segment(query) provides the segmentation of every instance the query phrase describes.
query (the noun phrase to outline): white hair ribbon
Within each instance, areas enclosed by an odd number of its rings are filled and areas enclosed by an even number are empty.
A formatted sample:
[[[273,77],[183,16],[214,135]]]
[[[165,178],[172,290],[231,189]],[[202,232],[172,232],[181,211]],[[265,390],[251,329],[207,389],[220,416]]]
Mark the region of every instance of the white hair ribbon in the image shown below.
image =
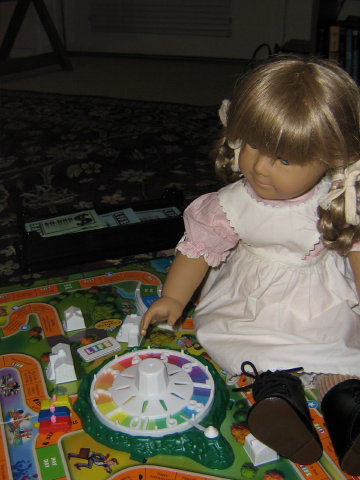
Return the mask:
[[[339,172],[335,174],[332,179],[333,183],[340,181],[341,183],[340,187],[330,191],[321,199],[319,203],[322,209],[327,210],[330,206],[332,201],[334,200],[344,193],[345,217],[346,224],[355,226],[360,224],[360,217],[357,211],[357,198],[356,185],[357,181],[360,181],[360,160],[359,160],[345,168],[343,173]]]
[[[234,157],[232,167],[233,172],[240,172],[238,162],[242,143],[240,139],[237,139],[233,142],[231,142],[224,137],[224,143],[226,140],[229,147],[234,150]],[[224,99],[222,102],[218,112],[221,122],[224,127],[227,127],[228,115],[229,108],[231,104],[230,100]]]
[[[235,172],[240,172],[239,163],[239,157],[241,149],[241,147],[239,147],[234,149],[234,158],[232,164],[232,171]]]
[[[219,117],[223,126],[227,128],[228,111],[231,103],[230,100],[226,99],[224,99],[221,104],[220,108],[218,111]]]

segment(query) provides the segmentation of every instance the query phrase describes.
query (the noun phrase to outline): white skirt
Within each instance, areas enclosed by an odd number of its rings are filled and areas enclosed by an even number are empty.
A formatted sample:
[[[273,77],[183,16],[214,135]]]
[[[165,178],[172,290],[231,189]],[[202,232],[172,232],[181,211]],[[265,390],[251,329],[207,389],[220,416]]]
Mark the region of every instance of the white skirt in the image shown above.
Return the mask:
[[[357,295],[348,260],[334,252],[326,250],[317,258],[296,263],[283,258],[275,260],[260,256],[256,249],[240,244],[220,267],[211,269],[194,316],[196,333],[199,341],[216,363],[224,370],[235,375],[240,373],[241,362],[252,361],[259,370],[274,370],[301,367],[307,372],[348,374],[360,376],[360,321]]]

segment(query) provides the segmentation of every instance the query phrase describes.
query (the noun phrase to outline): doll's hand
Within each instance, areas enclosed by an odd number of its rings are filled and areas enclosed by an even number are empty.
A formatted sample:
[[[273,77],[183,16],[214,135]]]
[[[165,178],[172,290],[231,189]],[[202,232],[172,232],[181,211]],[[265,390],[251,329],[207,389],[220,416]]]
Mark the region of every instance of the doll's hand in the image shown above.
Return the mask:
[[[173,326],[181,315],[184,308],[181,302],[175,299],[170,297],[163,296],[151,304],[149,308],[143,316],[141,321],[140,330],[141,335],[146,335],[147,330],[150,324],[165,322],[169,325]]]

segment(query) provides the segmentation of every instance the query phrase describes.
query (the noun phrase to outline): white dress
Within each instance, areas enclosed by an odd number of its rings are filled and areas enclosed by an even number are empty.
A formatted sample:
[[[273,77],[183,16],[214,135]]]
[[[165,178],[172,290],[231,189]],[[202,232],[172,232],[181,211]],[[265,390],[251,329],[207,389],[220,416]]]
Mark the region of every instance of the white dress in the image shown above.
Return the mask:
[[[252,361],[259,370],[272,370],[302,367],[306,372],[360,375],[360,322],[358,297],[347,258],[321,246],[316,226],[318,201],[328,191],[329,183],[325,178],[309,193],[297,199],[288,201],[272,201],[260,199],[243,180],[227,186],[218,192],[202,196],[189,206],[184,215],[186,234],[177,247],[183,254],[193,258],[202,255],[212,267],[202,290],[194,318],[198,340],[218,365],[231,374],[239,374],[242,361]]]

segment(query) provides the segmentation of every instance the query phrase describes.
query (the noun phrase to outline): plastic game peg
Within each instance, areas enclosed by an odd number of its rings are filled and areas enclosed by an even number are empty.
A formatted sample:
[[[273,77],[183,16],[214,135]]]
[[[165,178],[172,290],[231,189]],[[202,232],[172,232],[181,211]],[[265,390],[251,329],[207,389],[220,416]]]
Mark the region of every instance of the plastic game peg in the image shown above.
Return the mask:
[[[205,437],[211,439],[217,438],[219,436],[219,432],[217,428],[213,426],[211,426],[205,427],[195,421],[195,419],[194,414],[191,419],[188,418],[182,415],[181,416],[183,419],[188,421],[192,426],[198,429],[203,432]]]
[[[192,369],[195,365],[193,363],[189,362],[188,363],[184,363],[184,365],[182,365],[182,367],[185,372],[189,373],[193,370]]]
[[[205,429],[204,434],[207,438],[211,439],[216,438],[219,436],[219,432],[217,428],[213,426],[210,426]]]
[[[56,423],[56,416],[54,415],[53,414],[50,418],[50,419],[52,423]]]
[[[135,365],[139,364],[140,360],[138,355],[136,352],[134,356],[132,359],[132,364]]]
[[[53,402],[56,402],[57,398],[56,394],[55,393],[52,397]]]
[[[51,413],[54,413],[56,408],[55,405],[51,404],[49,409]]]

